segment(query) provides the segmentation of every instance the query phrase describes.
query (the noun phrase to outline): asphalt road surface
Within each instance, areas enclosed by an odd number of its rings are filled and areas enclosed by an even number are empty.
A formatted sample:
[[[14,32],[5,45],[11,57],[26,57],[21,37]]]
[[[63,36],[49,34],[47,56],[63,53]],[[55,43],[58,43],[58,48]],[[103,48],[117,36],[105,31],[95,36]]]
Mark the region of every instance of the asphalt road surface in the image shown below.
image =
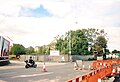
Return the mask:
[[[46,63],[46,68],[47,72],[42,72],[42,66],[43,68],[42,64],[37,63],[40,65],[36,68],[30,68],[26,69],[24,68],[24,64],[22,64],[24,63],[20,64],[16,63],[18,64],[13,63],[7,66],[0,66],[0,82],[66,82],[66,81],[76,77],[79,76],[80,76],[89,72],[91,71],[89,70],[74,70],[74,64],[69,62],[70,63],[66,63],[58,64],[60,63],[55,63],[49,64],[51,63]]]

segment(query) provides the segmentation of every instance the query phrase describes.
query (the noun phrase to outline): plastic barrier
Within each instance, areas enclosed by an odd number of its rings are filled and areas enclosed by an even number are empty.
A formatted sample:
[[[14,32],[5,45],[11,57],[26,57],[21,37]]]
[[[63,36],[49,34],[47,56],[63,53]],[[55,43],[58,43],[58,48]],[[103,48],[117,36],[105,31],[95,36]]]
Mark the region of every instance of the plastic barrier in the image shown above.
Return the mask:
[[[120,66],[118,66],[117,68],[117,72],[119,75],[120,71]]]
[[[88,76],[87,82],[97,82],[99,77],[99,74],[95,71],[90,73],[89,74],[89,78]],[[97,71],[99,71],[98,69]]]
[[[83,78],[82,80],[82,77],[77,77],[68,81],[66,82],[82,82]]]
[[[119,63],[120,65],[120,60],[96,60],[98,61],[93,61],[92,68],[95,69],[97,69],[87,74],[80,77],[78,77],[74,79],[67,81],[68,82],[98,82],[98,79],[100,81],[106,77],[111,75],[115,75],[119,73],[120,73],[120,67]]]
[[[110,76],[112,72],[113,67],[112,66],[108,66],[106,70],[106,76]]]

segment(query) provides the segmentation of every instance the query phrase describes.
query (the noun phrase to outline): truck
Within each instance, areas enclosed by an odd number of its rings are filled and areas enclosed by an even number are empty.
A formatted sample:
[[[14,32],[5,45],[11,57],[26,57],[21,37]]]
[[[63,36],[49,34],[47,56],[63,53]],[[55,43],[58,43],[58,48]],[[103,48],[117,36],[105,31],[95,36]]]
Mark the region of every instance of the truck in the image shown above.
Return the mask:
[[[0,65],[5,65],[9,63],[9,51],[10,45],[10,41],[8,41],[5,37],[1,36],[0,37]]]

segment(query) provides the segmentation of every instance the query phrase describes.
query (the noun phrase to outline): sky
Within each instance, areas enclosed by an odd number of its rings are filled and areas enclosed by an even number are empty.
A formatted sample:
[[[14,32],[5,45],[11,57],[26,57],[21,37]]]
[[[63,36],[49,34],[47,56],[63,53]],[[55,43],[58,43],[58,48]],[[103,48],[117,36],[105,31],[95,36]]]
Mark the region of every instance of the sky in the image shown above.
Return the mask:
[[[31,46],[35,47],[36,46],[40,46],[49,44],[57,35],[61,35],[70,30],[75,30],[85,28],[95,28],[104,29],[109,39],[108,44],[108,48],[111,50],[117,49],[120,50],[120,37],[120,0],[0,0],[0,34],[6,36],[7,36],[11,39],[11,43],[16,43],[21,44],[27,48],[27,47]]]

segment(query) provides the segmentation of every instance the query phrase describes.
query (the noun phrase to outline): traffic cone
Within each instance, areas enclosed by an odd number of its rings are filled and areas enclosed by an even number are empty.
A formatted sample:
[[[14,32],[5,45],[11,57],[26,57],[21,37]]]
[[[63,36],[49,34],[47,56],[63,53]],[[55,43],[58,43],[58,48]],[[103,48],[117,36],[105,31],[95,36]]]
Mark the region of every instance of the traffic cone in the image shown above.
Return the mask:
[[[85,66],[83,61],[82,63],[82,67],[81,70],[85,70]]]
[[[42,71],[45,72],[47,72],[46,68],[45,63],[44,63]]]
[[[89,65],[89,70],[93,70],[94,69],[92,65]]]
[[[85,65],[83,63],[82,68],[82,70],[85,70]]]
[[[74,64],[74,70],[75,70],[79,69],[77,67],[76,61]]]
[[[91,65],[89,65],[89,70],[91,70]]]

